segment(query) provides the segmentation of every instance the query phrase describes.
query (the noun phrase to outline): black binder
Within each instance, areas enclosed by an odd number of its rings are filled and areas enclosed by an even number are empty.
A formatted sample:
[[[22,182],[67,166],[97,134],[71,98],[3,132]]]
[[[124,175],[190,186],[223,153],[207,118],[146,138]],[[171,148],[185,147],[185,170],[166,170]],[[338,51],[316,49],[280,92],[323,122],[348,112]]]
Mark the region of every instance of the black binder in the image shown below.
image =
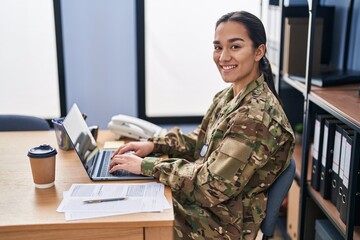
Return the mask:
[[[349,182],[350,171],[350,165],[351,161],[355,161],[354,160],[351,153],[354,146],[353,147],[354,136],[346,135],[345,134],[346,142],[345,152],[346,151],[345,157],[345,161],[344,174],[341,186],[343,188],[342,190],[342,194],[340,208],[340,219],[346,224],[348,204],[349,196],[348,197],[349,191],[348,186]],[[356,200],[355,203],[355,210],[353,214],[355,214],[355,225],[359,225],[359,218],[357,217],[359,212],[359,205]],[[359,199],[359,196],[355,197]],[[358,185],[358,189],[359,191],[359,187]],[[357,171],[359,170],[354,170]]]
[[[336,119],[325,119],[323,133],[323,140],[321,160],[320,177],[320,193],[324,199],[330,199],[331,181],[332,166],[334,146],[336,124],[340,124],[342,122]]]
[[[315,190],[319,191],[320,185],[320,177],[321,163],[323,140],[323,128],[325,119],[329,119],[334,118],[332,115],[328,114],[316,114],[314,132],[314,140],[312,154],[312,166],[311,181],[311,185]]]
[[[343,180],[344,176],[345,162],[346,153],[347,149],[346,148],[347,144],[347,139],[354,135],[354,130],[350,129],[347,129],[343,128],[342,131],[342,140],[340,156],[339,174],[338,175],[339,179],[338,183],[339,183],[338,187],[338,191],[336,205],[338,211],[340,212],[341,207],[342,203],[342,198],[344,191]]]
[[[333,160],[332,165],[331,180],[330,201],[336,206],[337,202],[338,190],[340,183],[339,173],[340,165],[341,150],[342,142],[342,133],[343,129],[347,129],[348,130],[350,129],[347,125],[343,124],[337,124],[335,128],[335,136],[334,143]]]

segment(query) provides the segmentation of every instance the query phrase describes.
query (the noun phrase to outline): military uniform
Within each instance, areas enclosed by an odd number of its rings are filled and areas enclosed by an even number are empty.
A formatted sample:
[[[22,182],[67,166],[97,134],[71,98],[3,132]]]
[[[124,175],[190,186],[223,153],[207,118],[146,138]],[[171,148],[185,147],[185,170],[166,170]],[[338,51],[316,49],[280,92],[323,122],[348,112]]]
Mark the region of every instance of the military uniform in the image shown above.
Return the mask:
[[[143,158],[141,174],[153,176],[172,189],[175,215],[175,224],[174,235],[175,239],[254,239],[266,214],[267,190],[270,185],[283,170],[288,166],[294,147],[294,135],[287,118],[280,104],[267,85],[262,75],[259,78],[251,82],[234,98],[232,86],[216,94],[216,95],[200,126],[192,133],[186,135],[176,128],[169,130],[164,138],[152,138],[148,140],[155,143],[155,152],[168,154],[168,159],[149,157]]]

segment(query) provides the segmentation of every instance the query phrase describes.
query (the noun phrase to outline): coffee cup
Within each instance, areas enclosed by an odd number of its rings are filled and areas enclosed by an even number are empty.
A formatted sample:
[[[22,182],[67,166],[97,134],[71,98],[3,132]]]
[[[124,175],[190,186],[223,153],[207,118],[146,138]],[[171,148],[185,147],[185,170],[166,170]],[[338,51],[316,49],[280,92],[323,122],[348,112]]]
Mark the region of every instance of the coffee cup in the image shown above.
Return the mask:
[[[56,155],[57,153],[56,149],[46,144],[44,144],[30,149],[27,156],[29,156],[32,173],[34,183],[36,188],[48,188],[54,185],[55,177],[55,173]]]

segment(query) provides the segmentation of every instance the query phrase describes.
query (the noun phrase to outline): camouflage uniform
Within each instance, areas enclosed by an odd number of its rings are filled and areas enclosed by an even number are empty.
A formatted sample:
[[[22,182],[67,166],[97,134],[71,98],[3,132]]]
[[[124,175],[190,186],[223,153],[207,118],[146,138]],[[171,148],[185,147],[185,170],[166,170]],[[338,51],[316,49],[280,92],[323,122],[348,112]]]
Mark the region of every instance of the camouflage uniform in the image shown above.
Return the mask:
[[[175,224],[174,235],[175,239],[254,239],[265,216],[267,197],[266,191],[269,186],[288,165],[294,146],[294,137],[293,132],[286,116],[277,100],[261,76],[256,80],[252,82],[234,99],[232,86],[216,94],[212,104],[199,127],[192,133],[185,135],[177,128],[171,129],[164,138],[153,138],[148,140],[155,143],[155,152],[169,154],[169,159],[146,157],[142,164],[142,174],[155,176],[161,182],[171,187],[173,194],[175,217]]]

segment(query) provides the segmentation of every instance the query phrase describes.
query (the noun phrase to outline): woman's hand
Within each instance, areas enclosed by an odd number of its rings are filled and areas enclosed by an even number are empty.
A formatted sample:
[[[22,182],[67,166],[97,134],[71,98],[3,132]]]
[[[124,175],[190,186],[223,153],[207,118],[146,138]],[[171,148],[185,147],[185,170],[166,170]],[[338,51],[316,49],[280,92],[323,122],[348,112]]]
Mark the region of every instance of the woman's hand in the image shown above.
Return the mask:
[[[115,155],[112,159],[112,160],[110,164],[110,168],[109,172],[112,173],[115,171],[120,170],[125,170],[135,174],[141,174],[141,163],[143,159],[133,154],[123,154],[119,155]]]
[[[112,157],[113,159],[116,155],[120,155],[130,151],[134,151],[134,154],[140,157],[144,157],[150,154],[154,149],[154,143],[150,142],[130,142],[126,144],[125,144],[120,147],[113,153]]]
[[[154,149],[154,143],[150,142],[130,142],[120,147],[114,152],[112,156],[112,160],[110,164],[110,173],[119,170],[125,170],[135,174],[141,174],[141,163],[143,159],[140,157],[144,157],[150,154]],[[134,151],[134,154],[126,153],[130,151]]]

